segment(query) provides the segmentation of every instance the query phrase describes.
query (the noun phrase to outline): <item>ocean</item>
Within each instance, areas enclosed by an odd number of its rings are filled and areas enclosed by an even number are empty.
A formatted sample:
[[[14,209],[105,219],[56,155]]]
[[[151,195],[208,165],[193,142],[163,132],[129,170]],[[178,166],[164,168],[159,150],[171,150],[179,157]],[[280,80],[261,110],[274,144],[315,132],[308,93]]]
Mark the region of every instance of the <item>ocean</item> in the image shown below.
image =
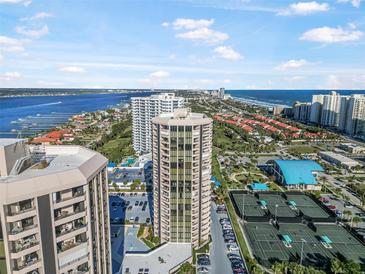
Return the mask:
[[[18,136],[19,130],[21,130],[22,136],[33,136],[39,132],[67,122],[69,117],[78,113],[87,112],[106,109],[121,104],[125,104],[130,102],[130,98],[134,96],[147,96],[147,93],[142,93],[124,94],[86,94],[62,96],[37,96],[15,97],[0,97],[0,138],[13,138]]]
[[[67,122],[68,118],[73,115],[79,113],[100,110],[123,104],[129,103],[132,96],[149,96],[151,93],[115,94],[86,94],[62,96],[36,96],[14,97],[0,97],[0,138],[10,138],[17,137],[20,130],[23,136],[33,136],[39,132]],[[310,102],[313,94],[328,94],[330,90],[230,90],[226,90],[226,93],[237,99],[251,103],[269,107],[278,106],[291,106],[295,101]],[[339,91],[340,94],[347,95],[355,93],[360,93],[365,94],[365,91]]]
[[[250,103],[269,107],[280,106],[291,106],[295,101],[306,102],[311,102],[312,98],[312,95],[319,94],[329,94],[331,90],[226,90],[226,93],[237,99]],[[361,94],[365,94],[365,90],[359,91],[335,91],[342,95]]]

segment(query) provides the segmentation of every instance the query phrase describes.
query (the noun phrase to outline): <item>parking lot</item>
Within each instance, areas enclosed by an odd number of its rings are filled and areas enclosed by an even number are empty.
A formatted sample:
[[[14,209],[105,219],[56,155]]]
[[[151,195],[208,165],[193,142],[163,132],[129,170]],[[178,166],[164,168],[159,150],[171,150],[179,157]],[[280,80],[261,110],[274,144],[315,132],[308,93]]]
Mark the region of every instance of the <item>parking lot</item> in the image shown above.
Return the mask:
[[[336,207],[334,210],[339,210],[340,212],[339,216],[341,216],[345,210],[346,211],[352,212],[349,218],[357,216],[357,214],[362,213],[364,212],[355,206],[346,207],[344,206],[344,202],[338,198],[332,198],[335,196],[327,194],[323,194],[322,197],[324,197],[330,202],[326,203],[327,206],[332,205]],[[357,224],[357,227],[365,228],[365,217],[361,217],[363,221]]]
[[[152,196],[144,192],[143,193],[139,192],[120,192],[118,193],[110,193],[109,197],[110,217],[112,224],[121,224],[124,220],[133,223],[144,223],[151,224],[151,210]]]
[[[152,196],[147,193],[135,192],[119,192],[117,193],[110,193],[109,198],[110,216],[112,240],[111,239],[112,251],[112,263],[113,273],[119,273],[119,270],[126,252],[128,251],[147,252],[149,249],[142,241],[138,239],[137,234],[139,228],[138,224],[145,223],[151,224],[151,214],[150,207],[151,209]],[[133,224],[133,226],[123,225],[125,224]]]
[[[231,264],[227,256],[228,253],[232,253],[238,255],[239,255],[239,251],[228,251],[227,245],[224,241],[222,227],[219,221],[221,217],[222,218],[228,218],[228,215],[224,213],[218,214],[216,211],[217,207],[214,202],[212,205],[212,213],[211,211],[212,220],[211,229],[212,241],[210,253],[211,263],[210,273],[213,274],[232,273]]]
[[[229,218],[225,211],[226,210],[217,210],[218,206],[214,203],[212,203],[211,212],[212,219],[211,228],[211,233],[212,241],[210,245],[210,254],[197,254],[197,274],[203,273],[218,274],[226,273],[224,274],[233,273],[242,274],[247,273],[245,263],[240,255],[239,248],[236,242]],[[229,248],[230,245],[231,251]]]

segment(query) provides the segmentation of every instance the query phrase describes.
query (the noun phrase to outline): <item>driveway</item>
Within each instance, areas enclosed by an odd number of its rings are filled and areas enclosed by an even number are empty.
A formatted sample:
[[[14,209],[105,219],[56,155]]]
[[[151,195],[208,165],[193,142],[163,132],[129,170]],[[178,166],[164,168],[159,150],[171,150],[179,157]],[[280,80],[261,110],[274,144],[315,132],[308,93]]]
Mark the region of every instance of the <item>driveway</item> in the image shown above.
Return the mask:
[[[219,220],[221,218],[228,218],[227,214],[216,214],[216,206],[214,202],[212,205],[212,219],[211,230],[212,242],[210,250],[211,269],[210,272],[212,274],[227,274],[232,273],[231,265],[229,260],[227,256],[228,251],[222,235],[223,233]],[[239,255],[239,252],[230,252],[235,253]]]

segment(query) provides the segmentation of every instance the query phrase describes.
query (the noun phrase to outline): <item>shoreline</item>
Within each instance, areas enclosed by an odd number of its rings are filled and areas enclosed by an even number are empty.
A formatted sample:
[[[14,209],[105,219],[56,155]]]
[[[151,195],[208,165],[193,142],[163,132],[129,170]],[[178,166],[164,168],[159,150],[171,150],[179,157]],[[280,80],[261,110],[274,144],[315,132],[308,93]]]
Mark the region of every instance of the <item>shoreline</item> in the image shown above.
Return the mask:
[[[278,104],[261,101],[260,100],[250,99],[239,97],[231,96],[232,99],[238,101],[251,105],[253,105],[267,108],[271,109],[270,108],[278,107],[291,108],[291,106],[282,104]]]

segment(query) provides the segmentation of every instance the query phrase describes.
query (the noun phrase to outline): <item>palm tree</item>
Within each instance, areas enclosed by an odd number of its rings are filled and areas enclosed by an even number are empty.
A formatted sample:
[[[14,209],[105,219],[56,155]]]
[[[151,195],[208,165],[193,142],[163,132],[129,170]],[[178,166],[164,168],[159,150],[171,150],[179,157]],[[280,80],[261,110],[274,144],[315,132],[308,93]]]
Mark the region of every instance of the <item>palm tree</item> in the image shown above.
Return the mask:
[[[362,273],[361,270],[361,266],[353,261],[354,260],[348,260],[345,265],[345,273],[352,274],[358,274]]]
[[[348,210],[344,210],[343,213],[343,214],[345,217],[345,219],[349,219],[347,218],[352,215],[352,212]]]
[[[273,270],[275,274],[280,274],[284,273],[284,270],[285,266],[283,262],[277,262],[273,265],[272,266],[272,270]]]
[[[356,216],[354,218],[353,216],[352,222],[354,223],[354,227],[355,226],[359,225],[357,224],[363,221],[362,220],[360,217]]]
[[[344,264],[339,260],[340,259],[334,258],[332,260],[331,258],[330,264],[331,272],[335,273],[333,274],[345,273],[344,270],[345,272],[344,268]]]

